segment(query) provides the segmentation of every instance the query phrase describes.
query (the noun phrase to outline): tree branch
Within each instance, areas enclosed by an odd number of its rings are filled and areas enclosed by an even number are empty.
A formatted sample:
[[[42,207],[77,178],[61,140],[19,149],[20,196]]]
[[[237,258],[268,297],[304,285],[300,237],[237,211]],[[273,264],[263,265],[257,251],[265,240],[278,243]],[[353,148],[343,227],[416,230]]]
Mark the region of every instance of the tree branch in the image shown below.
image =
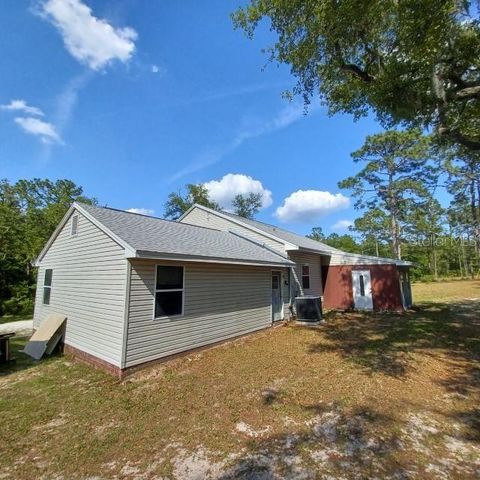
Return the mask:
[[[343,63],[340,68],[344,71],[351,73],[358,78],[367,83],[372,83],[375,79],[375,78],[362,69],[356,65],[355,64],[351,64]]]
[[[480,84],[478,85],[464,88],[456,92],[456,97],[462,99],[469,99],[480,98]]]

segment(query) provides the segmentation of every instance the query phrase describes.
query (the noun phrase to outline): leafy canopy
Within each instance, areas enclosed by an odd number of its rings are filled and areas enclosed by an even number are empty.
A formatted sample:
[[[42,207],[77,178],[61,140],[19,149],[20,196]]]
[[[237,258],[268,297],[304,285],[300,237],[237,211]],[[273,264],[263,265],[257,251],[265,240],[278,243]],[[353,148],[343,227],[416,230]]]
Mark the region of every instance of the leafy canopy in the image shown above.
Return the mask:
[[[63,179],[55,181],[35,178],[31,180],[20,180],[13,185],[6,180],[0,180],[0,313],[29,313],[33,305],[33,296],[35,285],[33,262],[70,206],[75,201],[80,201],[86,203],[96,203],[95,199],[86,198],[83,194],[83,189],[70,180]]]
[[[401,131],[392,130],[367,137],[363,146],[352,154],[355,163],[361,162],[365,165],[357,174],[338,183],[340,188],[349,189],[356,200],[355,208],[365,211],[364,217],[357,220],[355,226],[368,234],[388,231],[392,245],[392,252],[395,258],[401,258],[401,239],[402,231],[411,218],[412,212],[431,199],[430,188],[435,187],[437,176],[436,168],[429,163],[433,155],[429,137],[423,136],[419,130]]]
[[[452,142],[460,143],[472,150],[480,150],[480,28],[478,3],[463,0],[250,0],[250,4],[237,10],[232,16],[235,26],[243,29],[251,39],[262,18],[267,17],[279,38],[269,49],[271,61],[288,64],[298,83],[289,95],[301,95],[307,105],[317,93],[332,113],[343,112],[353,114],[356,118],[364,116],[373,108],[382,125],[387,128],[397,125],[421,128],[435,126],[439,134]]]
[[[262,205],[262,195],[259,193],[249,193],[248,195],[244,195],[240,194],[236,195],[232,203],[233,208],[235,214],[248,219],[253,219],[260,209]]]
[[[215,202],[209,199],[208,191],[203,184],[186,184],[186,193],[178,192],[169,193],[168,200],[165,205],[165,217],[171,219],[175,220],[182,216],[187,210],[195,204],[198,204],[216,210],[220,210],[220,206]]]

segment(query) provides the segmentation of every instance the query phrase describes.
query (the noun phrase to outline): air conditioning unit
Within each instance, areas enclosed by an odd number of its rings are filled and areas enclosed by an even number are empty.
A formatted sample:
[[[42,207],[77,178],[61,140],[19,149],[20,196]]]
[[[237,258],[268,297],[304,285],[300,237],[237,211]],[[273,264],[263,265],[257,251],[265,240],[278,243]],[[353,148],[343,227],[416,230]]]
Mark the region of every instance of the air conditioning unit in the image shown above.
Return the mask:
[[[318,296],[302,296],[295,298],[295,303],[297,320],[303,322],[318,322],[322,320],[322,311],[321,298]]]

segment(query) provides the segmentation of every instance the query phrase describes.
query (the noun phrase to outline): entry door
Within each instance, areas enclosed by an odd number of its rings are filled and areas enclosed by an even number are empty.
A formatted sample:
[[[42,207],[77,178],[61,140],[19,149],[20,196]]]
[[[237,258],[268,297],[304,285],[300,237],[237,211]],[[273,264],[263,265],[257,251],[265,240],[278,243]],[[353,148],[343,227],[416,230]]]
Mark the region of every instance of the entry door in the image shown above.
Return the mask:
[[[283,308],[281,282],[281,272],[272,272],[272,320],[277,321],[282,320],[283,316],[283,311],[282,313]]]
[[[370,271],[366,270],[359,271],[355,270],[352,272],[352,276],[353,296],[355,309],[364,310],[369,310],[373,309],[373,304],[371,286],[371,280]]]

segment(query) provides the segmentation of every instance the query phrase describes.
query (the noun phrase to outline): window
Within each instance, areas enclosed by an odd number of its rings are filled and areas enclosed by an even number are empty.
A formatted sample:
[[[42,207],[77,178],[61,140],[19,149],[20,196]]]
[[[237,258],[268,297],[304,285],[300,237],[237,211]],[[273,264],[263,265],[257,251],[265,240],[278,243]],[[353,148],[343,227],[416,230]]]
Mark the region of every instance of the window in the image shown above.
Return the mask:
[[[309,265],[305,264],[302,267],[302,287],[305,289],[309,289],[310,287],[310,270]]]
[[[165,266],[157,265],[156,270],[155,297],[155,305],[154,318],[166,317],[183,314],[184,277],[184,267],[172,266]]]
[[[47,269],[46,268],[44,277],[43,298],[43,304],[48,305],[50,304],[51,291],[52,281],[53,270],[51,269]]]
[[[365,285],[364,276],[362,275],[359,276],[360,290],[360,294],[362,297],[365,296]]]
[[[71,229],[71,235],[73,236],[77,235],[78,231],[78,215],[74,215],[72,218]]]

